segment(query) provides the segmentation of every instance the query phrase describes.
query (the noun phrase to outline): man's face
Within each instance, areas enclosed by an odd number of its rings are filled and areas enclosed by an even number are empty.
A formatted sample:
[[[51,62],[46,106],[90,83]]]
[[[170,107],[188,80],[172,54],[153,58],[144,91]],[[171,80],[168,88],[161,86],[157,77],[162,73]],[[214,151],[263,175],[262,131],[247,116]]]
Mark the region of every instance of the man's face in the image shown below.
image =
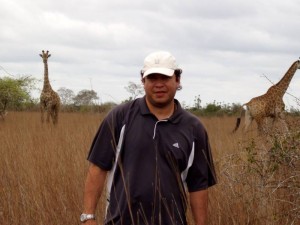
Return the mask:
[[[177,88],[180,83],[179,77],[177,80],[175,74],[172,77],[160,74],[150,74],[143,79],[144,87],[147,101],[154,106],[158,107],[162,107],[167,105],[171,103],[173,100],[176,93]]]

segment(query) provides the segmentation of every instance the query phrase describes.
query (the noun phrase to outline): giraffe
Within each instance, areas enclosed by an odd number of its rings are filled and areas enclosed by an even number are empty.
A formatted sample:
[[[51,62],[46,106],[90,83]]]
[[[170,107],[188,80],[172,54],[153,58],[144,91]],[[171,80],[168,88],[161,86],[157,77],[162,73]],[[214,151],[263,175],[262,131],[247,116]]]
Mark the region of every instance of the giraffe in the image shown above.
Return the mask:
[[[285,123],[284,118],[284,113],[285,105],[283,101],[283,97],[297,69],[300,69],[300,60],[298,60],[293,63],[285,74],[280,81],[276,84],[270,87],[267,92],[263,95],[253,98],[248,102],[242,105],[242,110],[240,116],[237,118],[236,125],[233,131],[234,133],[238,129],[240,124],[242,113],[245,109],[245,122],[244,131],[246,131],[254,119],[256,121],[258,128],[259,133],[261,134],[265,133],[264,127],[264,123],[266,118],[273,118],[273,123],[278,119]]]
[[[42,54],[39,55],[43,58],[44,68],[44,81],[43,88],[42,92],[40,96],[40,102],[41,118],[42,124],[44,121],[44,112],[47,111],[47,115],[46,122],[50,122],[50,116],[51,116],[53,124],[57,124],[58,120],[58,116],[60,105],[60,98],[58,94],[53,90],[50,84],[48,74],[48,58],[52,55],[48,53],[50,52],[42,50]]]

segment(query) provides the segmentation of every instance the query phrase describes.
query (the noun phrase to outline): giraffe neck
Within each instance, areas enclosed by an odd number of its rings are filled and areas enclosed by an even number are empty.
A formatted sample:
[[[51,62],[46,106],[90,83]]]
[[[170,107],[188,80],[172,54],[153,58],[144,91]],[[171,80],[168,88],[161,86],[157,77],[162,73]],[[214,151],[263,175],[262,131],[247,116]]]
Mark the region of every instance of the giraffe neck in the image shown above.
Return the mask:
[[[274,85],[281,95],[284,95],[295,73],[298,68],[298,61],[294,62],[283,77],[278,83]]]
[[[50,83],[48,75],[48,66],[47,62],[48,61],[44,62],[44,81],[43,90],[50,90],[52,89]]]

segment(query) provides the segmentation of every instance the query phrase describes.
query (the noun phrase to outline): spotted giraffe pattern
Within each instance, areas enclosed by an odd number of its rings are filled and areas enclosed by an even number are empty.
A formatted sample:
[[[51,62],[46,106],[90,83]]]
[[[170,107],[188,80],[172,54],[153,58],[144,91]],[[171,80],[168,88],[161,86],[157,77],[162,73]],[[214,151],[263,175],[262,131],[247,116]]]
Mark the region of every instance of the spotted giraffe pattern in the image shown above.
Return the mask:
[[[41,118],[42,124],[44,121],[44,116],[45,110],[47,114],[46,118],[46,122],[50,123],[50,117],[51,117],[53,124],[57,124],[58,120],[58,115],[60,107],[60,98],[58,94],[53,90],[50,84],[48,72],[48,58],[52,55],[48,53],[50,52],[48,51],[45,52],[43,49],[42,54],[39,55],[42,57],[44,65],[44,81],[43,88],[42,92],[40,96],[40,104]]]
[[[300,67],[300,61],[298,60],[293,63],[285,74],[279,82],[275,85],[271,86],[265,94],[251,99],[249,102],[242,105],[242,108],[245,107],[245,122],[244,131],[246,131],[254,119],[256,121],[259,133],[265,133],[265,122],[264,124],[266,118],[272,118],[274,123],[278,119],[284,122],[284,115],[285,105],[283,101],[283,97],[295,73]],[[235,130],[234,128],[233,133],[239,128],[242,112],[241,115],[237,118]]]

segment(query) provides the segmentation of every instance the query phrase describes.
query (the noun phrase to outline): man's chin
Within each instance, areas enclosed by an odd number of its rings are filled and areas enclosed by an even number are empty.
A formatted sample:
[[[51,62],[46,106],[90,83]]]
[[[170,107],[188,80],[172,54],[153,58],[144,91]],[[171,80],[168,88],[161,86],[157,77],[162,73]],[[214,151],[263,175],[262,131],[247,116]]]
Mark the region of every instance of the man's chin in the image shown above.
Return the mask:
[[[154,103],[152,104],[158,107],[163,107],[169,105],[172,100],[170,101],[169,99],[157,98],[155,100],[154,98],[152,103]]]

